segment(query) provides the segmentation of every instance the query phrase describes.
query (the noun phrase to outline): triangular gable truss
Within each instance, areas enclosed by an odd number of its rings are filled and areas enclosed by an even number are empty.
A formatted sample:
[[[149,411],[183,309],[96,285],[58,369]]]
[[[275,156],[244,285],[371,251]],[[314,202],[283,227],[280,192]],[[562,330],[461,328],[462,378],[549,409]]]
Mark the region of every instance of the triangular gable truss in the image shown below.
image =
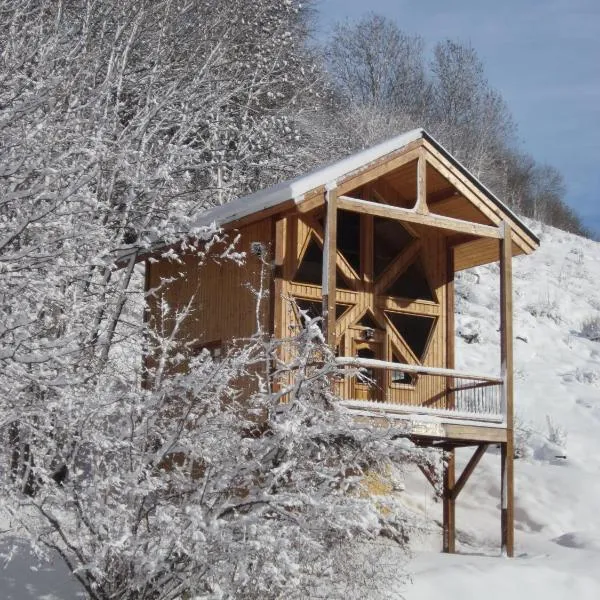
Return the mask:
[[[450,243],[456,247],[455,269],[458,270],[496,260],[499,250],[498,242],[503,236],[505,222],[510,226],[513,243],[513,255],[531,253],[538,246],[538,240],[513,214],[496,199],[492,201],[481,184],[475,184],[473,176],[465,177],[465,170],[427,139],[423,139],[413,143],[397,156],[386,157],[337,182],[337,206],[341,209],[394,219],[408,227],[432,227],[441,229],[453,235]],[[368,201],[348,195],[355,189],[379,183],[381,185],[381,178],[418,160],[418,188],[415,206],[409,209],[384,203],[384,193],[373,193],[376,202]],[[429,210],[425,182],[427,169],[432,169],[447,181],[454,191],[450,194],[431,198],[433,210]],[[467,220],[439,213],[441,203],[450,201],[468,203],[473,220]],[[319,206],[314,197],[307,198],[298,205],[299,212]],[[324,194],[319,201],[324,204]]]
[[[429,166],[434,169],[452,185],[460,195],[488,220],[489,225],[473,222],[461,227],[460,219],[446,220],[432,218],[430,225],[455,230],[459,233],[495,238],[501,237],[492,230],[498,228],[503,221],[509,221],[513,235],[513,242],[517,253],[530,253],[538,246],[539,241],[518,219],[512,212],[498,200],[463,167],[448,154],[429,135],[425,134],[421,139],[410,143],[403,148],[389,154],[337,180],[336,193],[343,197],[356,189],[369,184],[415,161],[424,161],[423,171]],[[303,212],[313,210],[324,203],[324,194],[308,194],[298,203],[298,211]],[[416,215],[428,212],[422,202],[417,198],[417,206],[410,210]],[[406,222],[418,224],[424,221],[407,215]],[[342,202],[339,207],[349,209]]]
[[[338,198],[337,208],[394,218],[408,228],[434,227],[447,230],[453,237],[448,242],[455,247],[455,270],[499,259],[498,240],[503,238],[504,224],[510,226],[513,255],[530,253],[538,247],[540,241],[515,214],[501,202],[424,130],[419,129],[401,135],[308,174],[234,201],[228,205],[209,210],[201,216],[196,225],[215,222],[226,229],[236,228],[261,219],[294,214],[305,215],[324,205],[326,196],[332,193]],[[410,209],[386,205],[385,190],[379,190],[371,202],[363,205],[364,200],[351,196],[361,187],[368,186],[409,165],[412,170],[417,163],[417,194],[415,206]],[[472,221],[438,215],[436,210],[429,211],[427,206],[426,175],[428,169],[435,169],[481,217]],[[430,198],[435,204],[444,200],[444,196]],[[447,198],[448,203],[457,199]]]

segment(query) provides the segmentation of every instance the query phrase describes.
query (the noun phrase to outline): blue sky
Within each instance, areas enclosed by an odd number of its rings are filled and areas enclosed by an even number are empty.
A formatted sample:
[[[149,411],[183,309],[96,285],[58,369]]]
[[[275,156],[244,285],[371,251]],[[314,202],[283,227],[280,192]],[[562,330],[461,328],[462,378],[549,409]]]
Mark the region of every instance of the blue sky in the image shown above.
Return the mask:
[[[331,25],[339,20],[359,18],[367,12],[374,12],[392,18],[406,32],[421,35],[430,49],[437,41],[449,38],[471,43],[484,63],[489,81],[505,98],[518,125],[522,147],[540,162],[553,165],[563,174],[567,188],[566,200],[581,215],[588,226],[600,233],[600,0],[420,0],[318,0],[319,18],[322,37],[326,36]]]

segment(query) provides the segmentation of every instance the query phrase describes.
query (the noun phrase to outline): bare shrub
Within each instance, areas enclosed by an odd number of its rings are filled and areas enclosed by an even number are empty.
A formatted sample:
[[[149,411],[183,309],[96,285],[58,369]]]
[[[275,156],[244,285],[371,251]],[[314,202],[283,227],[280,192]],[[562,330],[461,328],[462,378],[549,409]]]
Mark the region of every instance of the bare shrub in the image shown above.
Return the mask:
[[[580,334],[581,336],[593,341],[600,341],[600,315],[594,315],[589,317],[583,322]]]

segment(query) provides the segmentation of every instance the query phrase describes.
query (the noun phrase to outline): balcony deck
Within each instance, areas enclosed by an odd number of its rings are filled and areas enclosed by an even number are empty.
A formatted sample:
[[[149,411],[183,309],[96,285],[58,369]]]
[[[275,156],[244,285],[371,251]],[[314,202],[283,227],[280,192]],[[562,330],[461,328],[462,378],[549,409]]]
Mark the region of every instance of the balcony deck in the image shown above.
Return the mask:
[[[380,420],[382,424],[398,428],[411,438],[425,444],[454,446],[486,443],[501,443],[507,441],[507,423],[502,378],[461,372],[451,369],[428,367],[352,357],[337,357],[337,364],[351,371],[341,388],[342,404],[359,419]],[[405,395],[403,400],[389,401],[385,390],[389,387],[392,373],[419,377],[420,391]],[[352,380],[359,381],[361,386],[378,386],[382,400],[372,400],[353,397],[357,386],[352,384]]]

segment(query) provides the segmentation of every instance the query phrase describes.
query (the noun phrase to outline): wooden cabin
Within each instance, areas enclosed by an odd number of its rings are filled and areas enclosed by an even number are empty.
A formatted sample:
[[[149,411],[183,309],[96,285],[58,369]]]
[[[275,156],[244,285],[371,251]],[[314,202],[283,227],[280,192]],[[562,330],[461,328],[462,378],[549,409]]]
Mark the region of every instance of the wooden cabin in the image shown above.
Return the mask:
[[[299,327],[297,306],[321,318],[326,341],[337,350],[339,364],[363,368],[368,378],[348,376],[338,390],[345,405],[359,416],[397,419],[415,443],[446,449],[450,457],[444,473],[443,509],[444,551],[455,551],[455,500],[490,443],[501,446],[501,528],[503,549],[510,557],[513,553],[513,396],[511,257],[533,252],[540,242],[527,226],[427,133],[420,129],[399,136],[323,168],[203,213],[199,225],[214,222],[225,230],[239,232],[238,249],[247,253],[246,267],[209,262],[200,268],[192,257],[175,267],[157,253],[147,264],[147,287],[153,288],[175,268],[186,275],[165,289],[168,303],[183,306],[194,293],[199,309],[185,334],[216,353],[231,339],[251,335],[256,331],[255,298],[240,291],[247,283],[258,286],[261,260],[256,251],[265,248],[275,263],[269,274],[270,296],[259,316],[261,328],[283,339]],[[500,263],[501,363],[496,376],[455,371],[454,278],[458,271],[493,262]],[[455,475],[454,449],[466,446],[475,449],[462,474]]]

